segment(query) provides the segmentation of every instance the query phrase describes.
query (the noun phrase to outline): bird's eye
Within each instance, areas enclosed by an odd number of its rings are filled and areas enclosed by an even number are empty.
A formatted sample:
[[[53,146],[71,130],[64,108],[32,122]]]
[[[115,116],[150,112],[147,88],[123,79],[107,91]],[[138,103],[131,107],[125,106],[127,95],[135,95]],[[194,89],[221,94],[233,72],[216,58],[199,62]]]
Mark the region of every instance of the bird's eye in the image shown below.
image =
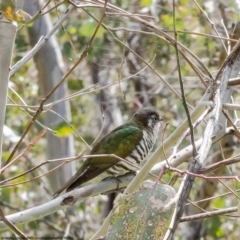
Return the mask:
[[[152,117],[155,122],[157,122],[159,120],[157,116],[154,116]]]

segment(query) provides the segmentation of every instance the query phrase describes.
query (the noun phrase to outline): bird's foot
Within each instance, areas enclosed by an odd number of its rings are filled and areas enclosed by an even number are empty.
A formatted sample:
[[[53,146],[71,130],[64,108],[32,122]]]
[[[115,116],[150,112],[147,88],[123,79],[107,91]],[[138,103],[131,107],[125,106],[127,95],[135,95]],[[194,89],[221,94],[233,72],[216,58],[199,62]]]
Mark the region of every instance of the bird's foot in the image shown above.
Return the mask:
[[[112,180],[116,181],[117,185],[116,191],[117,191],[121,188],[119,188],[120,183],[122,183],[122,182],[118,177],[120,176],[111,176],[107,177],[101,180],[103,181],[108,180]]]
[[[111,179],[116,181],[117,185],[116,191],[120,190],[120,186],[119,188],[120,183],[122,183],[122,180],[121,182],[120,177],[122,177],[134,174],[135,176],[136,174],[136,172],[134,171],[130,171],[126,173],[121,175],[115,176],[110,176],[103,179],[102,181],[106,180]]]

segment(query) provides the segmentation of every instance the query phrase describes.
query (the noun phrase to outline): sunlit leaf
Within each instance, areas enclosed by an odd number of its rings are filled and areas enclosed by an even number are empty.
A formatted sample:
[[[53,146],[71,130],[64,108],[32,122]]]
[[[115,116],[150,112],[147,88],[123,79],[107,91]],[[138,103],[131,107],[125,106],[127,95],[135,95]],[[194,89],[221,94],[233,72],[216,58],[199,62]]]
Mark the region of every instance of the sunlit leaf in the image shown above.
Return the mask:
[[[221,217],[219,216],[214,216],[211,221],[208,222],[208,231],[211,235],[212,236],[216,238],[216,236],[218,240],[219,238],[220,237],[224,235],[223,229],[221,227],[222,223],[221,221]]]
[[[141,0],[140,2],[140,6],[151,6],[152,2],[152,0]]]
[[[54,128],[52,129],[56,131],[55,135],[59,137],[65,137],[71,135],[73,133],[73,129],[65,122],[61,122],[61,123],[54,127]]]
[[[7,1],[2,1],[1,8],[4,15],[8,20],[12,22],[14,21],[20,23],[25,23],[31,20],[33,18],[29,14],[22,10],[20,10],[16,11],[15,5],[15,1],[11,0]]]
[[[81,26],[79,31],[81,35],[87,37],[91,37],[93,34],[97,26],[97,23],[93,22],[87,22],[85,23]],[[98,37],[102,38],[105,31],[104,28],[100,27],[97,32],[96,37]]]
[[[2,201],[7,202],[9,203],[10,201],[11,188],[2,188],[2,192],[1,197]]]
[[[37,223],[36,221],[32,221],[28,223],[28,226],[32,229],[37,229],[38,224]]]
[[[226,207],[225,200],[222,198],[217,198],[213,200],[212,205],[214,208],[222,208]]]
[[[188,5],[189,4],[189,0],[181,0],[179,1],[181,5]]]
[[[74,91],[80,90],[84,87],[83,82],[82,80],[68,80],[68,88],[71,90],[76,90]]]

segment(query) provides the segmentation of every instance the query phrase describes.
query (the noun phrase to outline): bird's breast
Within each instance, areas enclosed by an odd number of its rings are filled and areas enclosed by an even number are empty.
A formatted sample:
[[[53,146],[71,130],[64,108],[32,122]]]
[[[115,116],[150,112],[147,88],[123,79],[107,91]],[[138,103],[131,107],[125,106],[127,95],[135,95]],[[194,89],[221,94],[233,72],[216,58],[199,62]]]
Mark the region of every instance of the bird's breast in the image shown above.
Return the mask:
[[[133,171],[137,171],[141,165],[141,163],[147,156],[152,149],[155,143],[155,136],[147,131],[143,130],[143,135],[141,139],[137,144],[131,154],[124,159],[127,161],[120,161],[114,165],[114,166],[107,170],[110,175],[121,175],[127,173],[125,172]]]

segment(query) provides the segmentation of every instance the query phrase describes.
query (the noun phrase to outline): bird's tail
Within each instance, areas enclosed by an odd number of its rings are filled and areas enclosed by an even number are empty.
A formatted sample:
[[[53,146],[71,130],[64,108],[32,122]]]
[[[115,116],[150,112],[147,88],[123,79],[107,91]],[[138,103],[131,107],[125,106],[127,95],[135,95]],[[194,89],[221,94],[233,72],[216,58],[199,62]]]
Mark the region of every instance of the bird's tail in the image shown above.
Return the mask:
[[[53,194],[53,198],[55,198],[61,193],[65,190],[68,192],[69,191],[73,189],[75,188],[73,187],[74,188],[70,187],[75,184],[73,183],[77,182],[75,181],[80,182],[76,180],[78,180],[81,176],[83,171],[84,165],[82,165],[82,167],[75,173],[76,174],[72,176],[62,187]],[[78,187],[80,185],[79,183]]]

